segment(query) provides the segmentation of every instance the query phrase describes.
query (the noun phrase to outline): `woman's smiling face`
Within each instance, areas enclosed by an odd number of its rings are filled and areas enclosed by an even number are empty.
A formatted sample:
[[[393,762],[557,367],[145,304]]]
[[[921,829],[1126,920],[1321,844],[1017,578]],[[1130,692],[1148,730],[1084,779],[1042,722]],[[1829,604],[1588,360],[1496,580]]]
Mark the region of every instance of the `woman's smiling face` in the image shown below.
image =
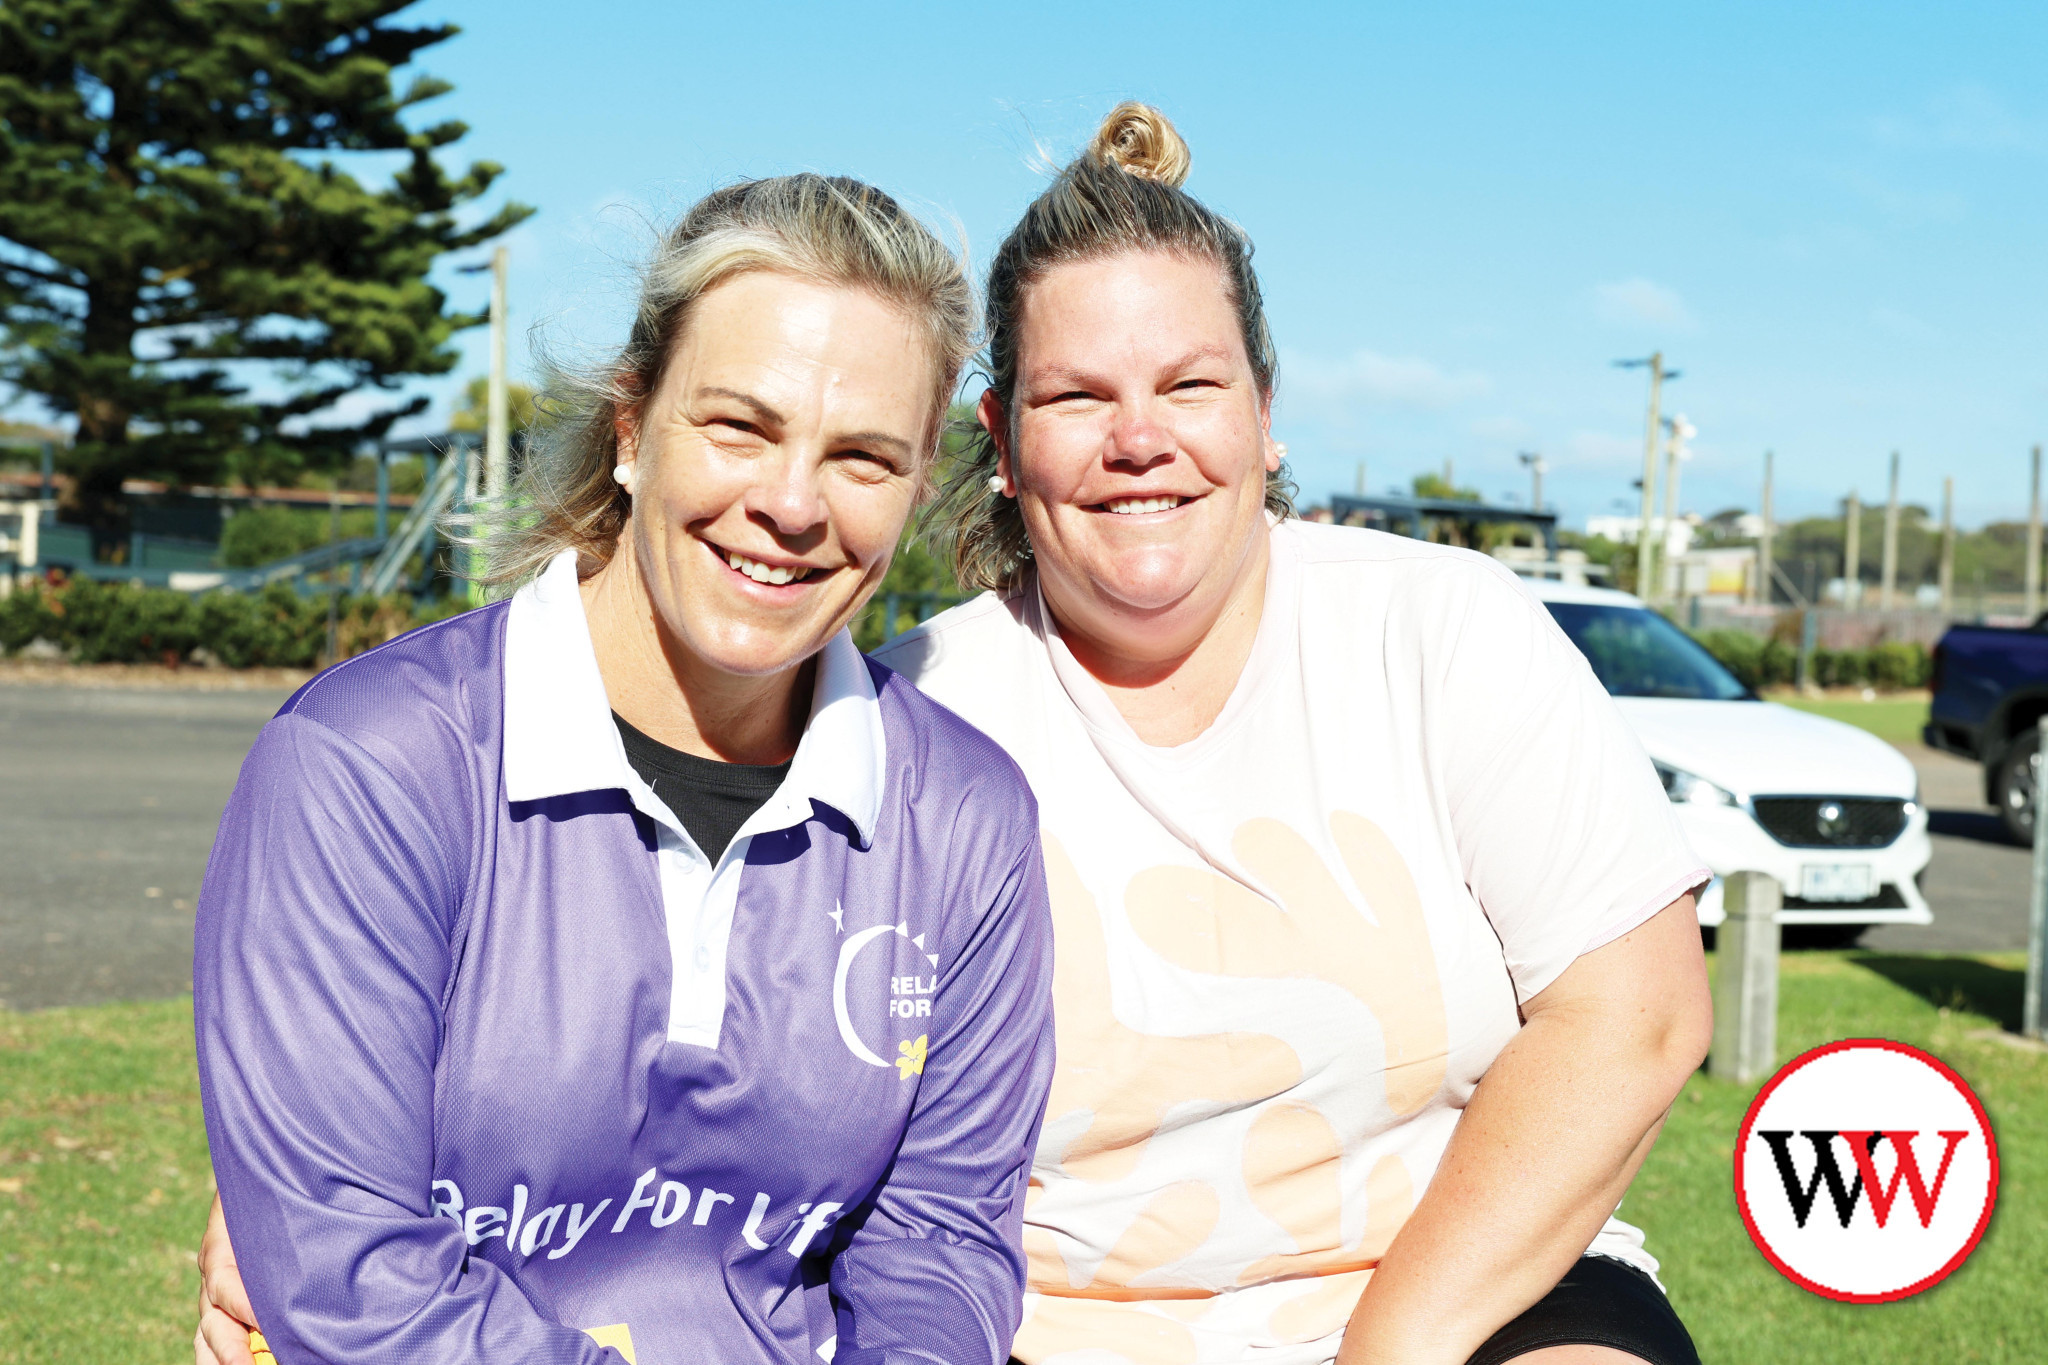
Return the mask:
[[[804,661],[848,623],[883,577],[920,485],[934,411],[932,350],[907,313],[865,291],[757,270],[707,290],[697,304],[656,387],[632,422],[621,422],[619,462],[631,470],[632,509],[620,551],[631,555],[669,642],[721,673],[748,676],[772,675]]]
[[[1055,267],[1027,289],[1020,312],[1013,440],[1001,466],[1008,486],[1018,498],[1042,585],[1065,624],[1105,641],[1135,631],[1177,638],[1214,620],[1263,543],[1265,478],[1280,462],[1269,432],[1269,395],[1259,389],[1220,269],[1211,261],[1163,252],[1132,251]],[[1001,413],[989,400],[983,420]]]

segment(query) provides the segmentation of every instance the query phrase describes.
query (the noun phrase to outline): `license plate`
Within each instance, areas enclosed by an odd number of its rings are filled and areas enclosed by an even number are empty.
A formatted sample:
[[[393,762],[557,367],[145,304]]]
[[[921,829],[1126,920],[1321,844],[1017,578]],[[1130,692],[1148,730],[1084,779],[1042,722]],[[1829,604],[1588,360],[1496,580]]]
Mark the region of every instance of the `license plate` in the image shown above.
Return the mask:
[[[1872,867],[1867,864],[1824,864],[1801,866],[1800,897],[1808,901],[1841,902],[1867,900],[1876,893]]]

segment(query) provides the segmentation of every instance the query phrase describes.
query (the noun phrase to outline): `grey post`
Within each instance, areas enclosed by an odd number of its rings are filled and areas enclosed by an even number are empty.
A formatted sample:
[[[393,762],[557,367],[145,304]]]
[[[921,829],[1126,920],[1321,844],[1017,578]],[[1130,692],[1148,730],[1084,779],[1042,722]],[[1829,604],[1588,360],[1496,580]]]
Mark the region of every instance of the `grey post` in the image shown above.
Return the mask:
[[[2033,857],[2029,912],[2029,946],[2022,1014],[2021,1031],[2025,1037],[2044,1039],[2042,1009],[2044,954],[2048,954],[2048,821],[2042,818],[2041,788],[2044,771],[2048,771],[2048,724],[2042,727],[2042,749],[2035,768],[2032,796],[2033,808]]]
[[[1813,678],[1813,662],[1818,640],[1818,604],[1808,606],[1802,611],[1801,642],[1796,661],[1796,673],[1795,682],[1798,692],[1805,693],[1811,688],[1817,688],[1817,684]]]
[[[1767,1075],[1774,1069],[1780,932],[1778,916],[1782,893],[1778,881],[1759,871],[1729,873],[1723,884],[1724,921],[1717,930],[1718,970],[1714,993],[1714,1023],[1708,1071],[1714,1078],[1746,1083]]]

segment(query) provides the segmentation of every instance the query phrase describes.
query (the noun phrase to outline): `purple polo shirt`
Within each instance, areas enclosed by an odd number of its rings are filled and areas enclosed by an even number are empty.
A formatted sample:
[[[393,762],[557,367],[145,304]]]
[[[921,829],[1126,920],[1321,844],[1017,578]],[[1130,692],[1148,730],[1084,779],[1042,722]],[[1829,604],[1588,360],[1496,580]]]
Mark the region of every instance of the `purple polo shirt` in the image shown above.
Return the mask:
[[[420,630],[322,674],[286,704],[252,749],[225,815],[200,900],[194,983],[206,1121],[227,1218],[254,1307],[281,1362],[574,1362],[997,1365],[1020,1316],[1022,1196],[1052,1068],[1051,932],[1031,794],[998,746],[838,637],[820,658],[813,710],[787,782],[713,862],[624,760],[566,559],[510,601]]]

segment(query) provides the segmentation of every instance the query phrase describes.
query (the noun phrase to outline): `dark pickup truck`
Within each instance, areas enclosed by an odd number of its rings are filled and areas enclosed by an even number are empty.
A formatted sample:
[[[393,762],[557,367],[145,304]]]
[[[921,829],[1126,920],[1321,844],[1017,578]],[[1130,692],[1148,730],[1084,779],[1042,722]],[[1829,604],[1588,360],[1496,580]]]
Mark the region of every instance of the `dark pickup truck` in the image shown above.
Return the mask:
[[[2020,843],[2033,841],[2034,794],[2039,766],[2039,725],[2048,711],[2048,614],[2029,628],[1958,625],[1947,630],[1933,653],[1931,715],[1922,735],[1929,745],[1982,763],[1986,800],[1996,806],[2007,831]]]

